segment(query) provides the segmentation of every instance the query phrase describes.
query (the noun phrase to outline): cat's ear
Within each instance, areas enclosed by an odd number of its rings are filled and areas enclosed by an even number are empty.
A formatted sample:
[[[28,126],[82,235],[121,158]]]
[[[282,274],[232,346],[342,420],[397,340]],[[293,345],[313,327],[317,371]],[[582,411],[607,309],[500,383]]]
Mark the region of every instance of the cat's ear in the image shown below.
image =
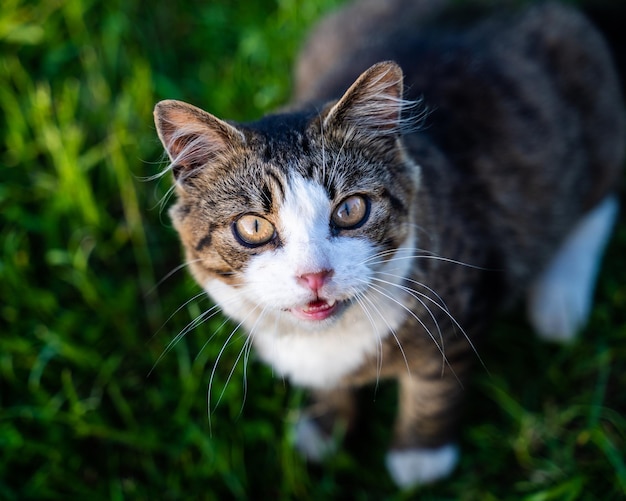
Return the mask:
[[[335,127],[351,129],[359,133],[388,136],[397,134],[401,129],[401,115],[403,103],[403,73],[401,69],[395,62],[385,61],[374,65],[362,73],[336,104],[330,108],[324,119],[323,127],[327,130]]]
[[[245,138],[243,133],[234,127],[210,114],[192,105],[177,100],[165,100],[156,104],[154,111],[154,117],[158,135],[171,161],[171,169],[176,179],[181,182],[197,173],[199,169],[216,160],[235,146],[245,144]]]

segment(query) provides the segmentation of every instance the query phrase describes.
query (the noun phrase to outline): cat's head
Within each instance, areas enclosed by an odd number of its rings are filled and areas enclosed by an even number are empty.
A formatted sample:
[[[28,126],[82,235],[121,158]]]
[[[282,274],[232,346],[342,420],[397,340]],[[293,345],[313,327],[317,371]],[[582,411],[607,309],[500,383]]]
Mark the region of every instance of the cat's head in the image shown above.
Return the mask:
[[[368,307],[368,294],[386,294],[384,283],[406,273],[409,260],[398,255],[398,248],[414,246],[412,213],[419,182],[419,168],[406,157],[400,141],[403,126],[402,73],[396,63],[379,63],[362,74],[340,99],[315,110],[273,115],[251,124],[230,124],[190,105],[176,101],[158,102],[154,113],[159,136],[168,153],[176,183],[177,201],[169,213],[185,247],[187,261],[194,276],[229,315],[249,324],[265,317],[323,329],[351,309]]]

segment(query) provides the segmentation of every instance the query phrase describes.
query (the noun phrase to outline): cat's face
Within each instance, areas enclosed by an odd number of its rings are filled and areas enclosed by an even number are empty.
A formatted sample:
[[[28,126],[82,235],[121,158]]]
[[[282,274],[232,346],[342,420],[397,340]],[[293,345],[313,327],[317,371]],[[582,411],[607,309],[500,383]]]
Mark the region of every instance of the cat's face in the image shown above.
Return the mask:
[[[279,321],[315,329],[327,328],[352,309],[372,310],[372,289],[386,295],[385,282],[396,282],[407,273],[408,259],[401,256],[403,246],[410,253],[414,238],[411,212],[419,178],[416,166],[407,160],[397,138],[401,79],[386,67],[363,75],[338,103],[314,115],[275,115],[248,126],[231,126],[191,106],[176,102],[162,102],[156,113],[160,136],[169,152],[177,182],[178,201],[170,213],[185,248],[187,260],[196,280],[210,293],[228,315],[253,327],[255,322]]]

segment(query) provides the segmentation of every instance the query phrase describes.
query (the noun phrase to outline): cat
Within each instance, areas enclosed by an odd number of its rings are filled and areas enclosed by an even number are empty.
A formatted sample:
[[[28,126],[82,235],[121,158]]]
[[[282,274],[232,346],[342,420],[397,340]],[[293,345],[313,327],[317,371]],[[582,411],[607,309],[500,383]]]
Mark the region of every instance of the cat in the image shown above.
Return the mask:
[[[361,0],[337,10],[314,28],[297,63],[295,97],[288,107],[251,123],[227,122],[189,104],[167,99],[155,107],[156,129],[170,159],[178,199],[170,211],[192,275],[228,317],[247,330],[249,341],[274,373],[310,390],[312,401],[296,425],[296,446],[309,458],[318,461],[338,447],[332,431],[339,427],[350,429],[357,417],[354,392],[358,387],[384,379],[398,380],[399,408],[386,463],[392,479],[403,488],[436,481],[452,473],[459,458],[457,436],[466,382],[479,357],[479,348],[493,315],[525,294],[531,325],[545,339],[569,341],[583,328],[589,314],[598,267],[618,210],[617,194],[624,152],[623,103],[608,48],[590,23],[574,9],[555,4],[485,8],[485,3],[467,4],[443,0]]]

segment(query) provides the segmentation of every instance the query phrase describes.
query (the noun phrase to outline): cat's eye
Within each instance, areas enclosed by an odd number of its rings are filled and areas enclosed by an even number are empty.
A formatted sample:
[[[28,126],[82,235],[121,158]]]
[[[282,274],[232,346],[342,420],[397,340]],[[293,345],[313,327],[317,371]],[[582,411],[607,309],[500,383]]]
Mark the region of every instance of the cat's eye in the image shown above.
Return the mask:
[[[368,199],[360,195],[352,195],[344,200],[336,207],[331,216],[332,223],[338,228],[345,229],[355,229],[362,225],[367,219],[369,215],[369,203]]]
[[[252,214],[246,214],[238,218],[233,225],[233,231],[235,235],[244,245],[253,246],[259,246],[268,243],[275,236],[275,228],[269,221],[259,216]]]

